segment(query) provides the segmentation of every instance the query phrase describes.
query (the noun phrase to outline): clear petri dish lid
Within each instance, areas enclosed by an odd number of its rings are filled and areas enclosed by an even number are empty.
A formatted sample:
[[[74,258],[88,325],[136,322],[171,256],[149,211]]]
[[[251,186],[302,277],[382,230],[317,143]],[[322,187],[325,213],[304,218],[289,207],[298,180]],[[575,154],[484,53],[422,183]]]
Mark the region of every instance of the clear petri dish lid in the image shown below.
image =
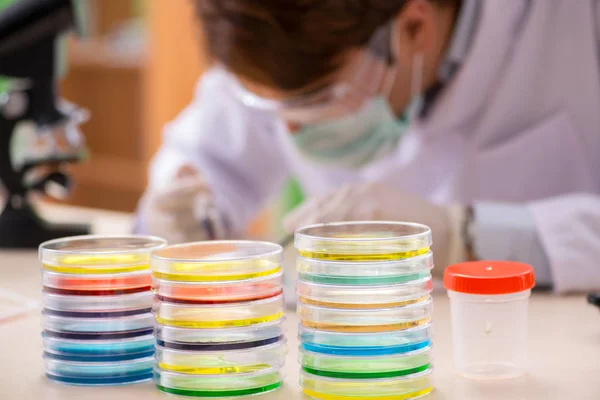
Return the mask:
[[[283,292],[283,271],[275,274],[252,279],[236,281],[210,282],[184,282],[153,278],[153,289],[156,295],[167,301],[203,303],[228,302],[240,302],[258,300],[276,296]]]
[[[42,283],[44,287],[58,290],[88,292],[101,291],[127,291],[151,287],[151,276],[149,268],[141,271],[111,275],[107,274],[101,274],[77,275],[53,272],[45,270],[42,271]]]
[[[167,393],[193,397],[200,397],[223,398],[254,395],[268,392],[277,389],[282,385],[284,377],[283,370],[275,370],[259,371],[251,373],[230,375],[226,375],[220,374],[203,376],[201,380],[196,375],[183,374],[165,371],[157,367],[154,369],[155,377],[155,381],[159,390]]]
[[[104,317],[102,313],[100,317],[68,317],[49,314],[48,310],[44,310],[42,314],[42,325],[43,329],[50,332],[84,334],[111,334],[128,332],[133,333],[140,331],[147,331],[153,328],[154,318],[150,312],[146,312],[142,314],[113,317]]]
[[[285,320],[283,317],[275,321],[254,325],[247,327],[220,329],[185,329],[161,325],[155,325],[155,333],[157,341],[167,347],[185,349],[210,351],[214,350],[241,349],[254,347],[266,343],[273,343],[283,339],[285,332],[283,324]]]
[[[131,235],[117,236],[93,235],[85,235],[52,240],[42,243],[39,248],[39,257],[44,269],[52,272],[72,274],[115,274],[149,270],[149,253],[167,245],[164,239],[152,236]]]
[[[302,347],[308,351],[334,355],[357,356],[374,356],[398,354],[415,351],[431,346],[433,333],[430,323],[405,330],[374,333],[355,333],[327,331],[305,327],[300,323],[298,336]]]
[[[414,351],[399,354],[376,356],[355,356],[333,355],[307,351],[301,347],[299,354],[299,362],[305,372],[324,377],[347,379],[369,379],[396,378],[415,374],[429,370],[432,364],[431,346]]]
[[[136,360],[131,360],[120,362],[75,362],[59,360],[54,359],[50,356],[44,354],[44,361],[47,372],[54,376],[73,377],[103,377],[123,375],[129,374],[133,375],[150,370],[154,367],[155,360],[153,356],[141,358]]]
[[[300,385],[306,395],[315,399],[329,400],[333,398],[346,400],[367,399],[396,398],[409,399],[413,399],[421,397],[431,393],[433,389],[432,378],[432,368],[416,374],[401,377],[374,379],[340,379],[320,376],[301,371],[300,376]]]
[[[160,324],[175,327],[184,328],[213,329],[250,326],[280,320],[284,314],[284,299],[282,294],[278,296],[262,300],[249,302],[202,305],[173,303],[155,300],[153,310],[156,320]]]
[[[427,273],[434,267],[433,258],[433,253],[430,251],[422,255],[406,259],[387,261],[365,262],[361,263],[338,261],[317,260],[302,257],[298,257],[296,263],[296,268],[299,273],[334,278],[348,278],[349,281],[353,279],[358,282],[361,278],[367,283],[369,278],[379,278],[383,279],[388,278],[392,282],[410,280],[413,275],[420,273]],[[397,277],[406,277],[406,279],[393,279]]]
[[[163,347],[159,345],[156,348],[156,358],[158,367],[163,371],[167,371],[201,376],[212,375],[232,375],[250,373],[269,370],[274,371],[283,367],[287,351],[286,341],[282,340],[273,344],[252,349],[220,351],[204,351],[206,352],[176,350]]]
[[[297,313],[302,323],[305,327],[329,331],[355,333],[369,333],[396,331],[407,329],[429,324],[432,318],[432,301],[429,295],[427,300],[409,305],[397,307],[376,309],[352,309],[323,307],[310,305],[298,302]]]
[[[299,301],[305,304],[327,307],[344,308],[360,308],[365,309],[398,307],[426,301],[433,289],[433,284],[431,276],[425,278],[400,284],[379,286],[367,285],[363,286],[353,285],[339,285],[341,286],[319,284],[305,281],[300,277],[297,281],[296,289]]]
[[[404,222],[386,222],[364,221],[360,222],[330,223],[313,225],[298,229],[295,234],[295,246],[302,257],[310,259],[356,262],[386,261],[410,258],[428,253],[432,244],[431,228],[421,224]]]
[[[255,241],[211,241],[184,244],[166,247],[153,253],[150,262],[154,277],[161,279],[179,281],[202,282],[212,282],[245,280],[278,274],[281,270],[281,264],[283,256],[282,247],[274,243]]]
[[[42,291],[43,302],[45,309],[49,310],[69,312],[112,313],[130,310],[150,310],[153,302],[153,293],[149,290],[144,292],[129,294],[106,296],[84,296],[60,295],[49,293]]]

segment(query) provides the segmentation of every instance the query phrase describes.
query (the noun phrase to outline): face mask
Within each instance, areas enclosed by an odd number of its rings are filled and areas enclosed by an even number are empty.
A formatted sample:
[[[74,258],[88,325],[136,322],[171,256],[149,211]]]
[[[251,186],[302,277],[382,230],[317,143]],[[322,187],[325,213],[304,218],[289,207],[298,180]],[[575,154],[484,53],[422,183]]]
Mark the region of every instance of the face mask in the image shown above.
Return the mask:
[[[412,100],[400,119],[395,116],[387,101],[382,95],[369,100],[356,112],[333,120],[304,126],[292,136],[295,144],[300,153],[310,160],[319,164],[339,166],[350,168],[359,168],[389,155],[397,149],[401,138],[410,126],[410,122],[414,120],[423,104],[421,90],[423,63],[423,55],[416,55],[413,64],[413,75],[411,84]]]
[[[380,96],[367,101],[359,111],[332,121],[306,126],[292,136],[295,144],[300,152],[309,159],[320,164],[336,165],[351,168],[358,168],[378,159],[386,157],[396,149],[402,136],[408,128],[408,124],[405,119],[398,119],[393,113],[385,99]]]

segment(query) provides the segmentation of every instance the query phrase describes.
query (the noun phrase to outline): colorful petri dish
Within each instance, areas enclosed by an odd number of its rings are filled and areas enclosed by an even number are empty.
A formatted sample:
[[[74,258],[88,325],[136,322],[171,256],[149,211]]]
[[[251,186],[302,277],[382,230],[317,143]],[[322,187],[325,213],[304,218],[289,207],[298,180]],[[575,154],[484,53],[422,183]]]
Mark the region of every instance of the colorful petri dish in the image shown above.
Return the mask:
[[[164,347],[177,350],[198,351],[216,351],[239,350],[249,349],[276,343],[284,339],[283,318],[272,322],[247,327],[220,329],[188,329],[178,328],[160,325],[155,325],[155,333],[157,344]]]
[[[126,339],[106,340],[83,340],[63,339],[50,336],[46,334],[42,334],[44,351],[47,356],[54,359],[87,362],[102,362],[123,361],[138,358],[148,357],[154,355],[155,340],[153,335],[148,335]]]
[[[301,348],[310,352],[335,355],[356,356],[379,356],[400,354],[420,350],[431,346],[432,333],[431,324],[424,325],[400,331],[394,331],[378,333],[348,333],[332,332],[307,328],[302,325],[299,326],[299,339],[301,343]]]
[[[285,340],[281,340],[273,344],[244,350],[214,351],[183,351],[170,349],[157,345],[156,350],[157,364],[160,370],[195,375],[224,375],[253,373],[258,371],[277,370],[284,366],[287,349]]]
[[[280,388],[283,384],[283,375],[281,371],[260,371],[248,374],[199,376],[175,373],[161,370],[160,368],[155,368],[155,381],[158,389],[163,392],[170,394],[192,397],[229,398],[233,397],[257,395],[271,392]]]
[[[379,309],[367,309],[329,308],[309,305],[298,301],[297,312],[303,326],[328,331],[341,332],[370,333],[396,331],[425,325],[430,323],[432,318],[432,301],[429,296],[426,301],[405,306]]]
[[[153,309],[156,320],[159,324],[175,327],[184,328],[209,329],[221,328],[242,327],[271,322],[282,318],[284,314],[284,299],[282,294],[272,298],[250,302],[201,305],[172,303],[156,300]]]
[[[50,379],[59,382],[68,384],[98,386],[130,384],[150,380],[153,375],[152,371],[154,364],[154,357],[147,357],[132,361],[107,363],[68,362],[44,357],[46,376]]]
[[[300,377],[300,384],[305,394],[310,398],[322,400],[355,400],[359,399],[380,400],[409,400],[424,397],[433,391],[431,375],[432,370],[430,369],[416,374],[394,378],[370,379],[341,379],[324,377],[307,373],[302,371]]]
[[[297,257],[296,268],[302,280],[316,283],[340,285],[385,285],[403,283],[426,278],[430,276],[430,272],[433,266],[433,253],[429,252],[423,255],[407,259],[387,261],[368,262],[364,263],[318,260],[314,260],[302,257]]]
[[[166,280],[153,278],[153,289],[156,295],[160,298],[170,302],[205,303],[218,303],[250,301],[264,299],[276,296],[283,292],[283,271],[275,274],[252,279],[234,281],[212,282],[183,282]]]
[[[249,241],[211,241],[184,244],[166,247],[153,253],[151,257],[151,266],[154,277],[159,279],[183,282],[225,282],[245,280],[277,275],[282,271],[281,266],[283,249],[279,245],[267,242]]]
[[[351,222],[320,224],[308,226],[297,230],[295,236],[295,245],[301,257],[310,259],[336,261],[359,262],[386,261],[405,259],[424,255],[429,253],[432,243],[431,228],[421,224],[400,222],[382,222],[367,221],[363,222]]]
[[[42,270],[42,283],[45,288],[50,288],[61,291],[72,292],[64,294],[74,294],[78,292],[86,293],[89,292],[107,293],[114,292],[134,292],[137,290],[149,290],[152,284],[150,270],[145,270],[138,272],[120,274],[111,276],[109,275],[78,275],[58,273]]]
[[[57,273],[79,275],[103,275],[110,274],[131,273],[149,270],[149,253],[166,246],[166,241],[158,237],[134,235],[122,236],[110,236],[88,235],[57,239],[42,243],[39,248],[39,257],[44,270]]]
[[[109,296],[80,296],[60,295],[49,293],[43,290],[42,294],[44,307],[48,310],[71,312],[104,313],[113,313],[121,311],[128,311],[143,310],[150,311],[153,303],[153,295],[151,291],[129,294]]]
[[[362,357],[350,356],[330,355],[305,351],[301,348],[299,355],[299,361],[304,371],[310,374],[325,377],[345,379],[369,379],[392,378],[416,374],[427,370],[431,368],[430,346],[417,351],[395,355]]]
[[[42,325],[44,330],[54,332],[71,333],[98,334],[107,333],[112,334],[119,333],[134,333],[140,331],[146,331],[153,328],[154,318],[150,312],[146,312],[142,314],[116,317],[104,317],[104,314],[100,313],[100,317],[72,317],[68,316],[52,315],[46,310],[42,314]]]
[[[432,276],[426,278],[401,284],[378,286],[368,285],[364,286],[336,285],[328,285],[318,284],[298,279],[296,288],[299,301],[305,304],[320,306],[324,307],[343,308],[365,309],[398,307],[427,301],[433,289]]]

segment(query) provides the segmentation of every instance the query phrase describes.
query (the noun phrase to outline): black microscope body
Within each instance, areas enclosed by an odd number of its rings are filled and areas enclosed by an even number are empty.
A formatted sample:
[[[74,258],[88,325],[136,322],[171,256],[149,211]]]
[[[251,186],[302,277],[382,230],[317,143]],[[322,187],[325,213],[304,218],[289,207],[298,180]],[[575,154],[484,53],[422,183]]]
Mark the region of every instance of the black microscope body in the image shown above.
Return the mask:
[[[36,192],[52,196],[58,187],[65,193],[70,192],[70,179],[61,167],[68,163],[78,162],[82,157],[78,154],[47,151],[40,157],[21,157],[17,163],[17,151],[28,153],[28,148],[20,149],[16,145],[18,130],[27,125],[30,132],[44,132],[46,136],[51,138],[55,131],[64,133],[65,129],[76,125],[75,114],[61,106],[57,92],[57,82],[59,61],[57,51],[59,38],[77,25],[74,5],[71,0],[20,0],[0,12],[0,76],[8,77],[9,89],[0,94],[0,187],[4,188],[4,208],[0,216],[0,248],[36,248],[41,242],[55,238],[89,233],[87,226],[51,224],[38,216],[30,200],[31,194]]]

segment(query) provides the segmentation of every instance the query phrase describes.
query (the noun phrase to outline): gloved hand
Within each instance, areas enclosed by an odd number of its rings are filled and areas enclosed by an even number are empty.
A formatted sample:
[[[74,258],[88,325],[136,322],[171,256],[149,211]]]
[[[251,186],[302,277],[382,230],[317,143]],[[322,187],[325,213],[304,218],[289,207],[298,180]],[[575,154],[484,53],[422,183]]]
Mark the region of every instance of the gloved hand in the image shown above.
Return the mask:
[[[144,233],[160,236],[165,239],[171,244],[193,241],[224,239],[226,235],[225,224],[214,204],[212,194],[204,178],[195,170],[188,166],[180,168],[174,180],[164,187],[159,189],[149,188],[140,201],[139,214]]]
[[[343,187],[326,196],[310,199],[286,216],[283,222],[284,229],[290,233],[303,226],[318,223],[350,221],[394,221],[415,222],[427,225],[432,229],[434,261],[437,267],[434,271],[436,275],[440,274],[447,265],[465,261],[465,245],[462,233],[463,222],[466,217],[466,209],[462,206],[453,206],[445,207],[432,204],[414,195],[401,192],[380,184],[368,183],[362,183]]]

